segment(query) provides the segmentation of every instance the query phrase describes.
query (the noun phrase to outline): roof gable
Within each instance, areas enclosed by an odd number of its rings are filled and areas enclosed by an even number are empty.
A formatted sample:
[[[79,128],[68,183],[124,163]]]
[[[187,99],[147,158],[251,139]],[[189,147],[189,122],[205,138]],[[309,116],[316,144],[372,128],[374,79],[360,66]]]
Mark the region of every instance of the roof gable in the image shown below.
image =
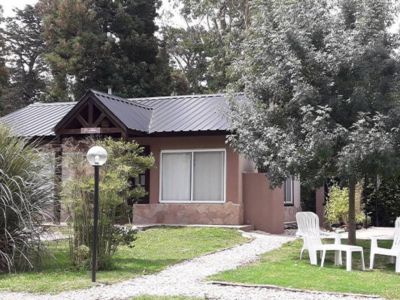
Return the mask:
[[[127,99],[92,90],[90,90],[77,102],[35,103],[0,119],[0,123],[7,125],[19,136],[38,137],[68,134],[76,134],[119,133],[133,136],[137,135],[178,133],[213,132],[220,132],[224,134],[231,129],[228,115],[229,109],[229,102],[225,94],[175,96]],[[238,98],[246,98],[241,94]]]
[[[92,90],[90,90],[80,100],[60,121],[55,127],[55,134],[73,134],[96,133],[128,133],[128,131],[135,131],[147,133],[151,117],[151,109],[141,105],[133,103],[122,98]]]
[[[93,95],[111,112],[129,129],[148,133],[152,115],[152,108],[142,104],[137,103],[133,101],[129,101],[123,98],[99,92],[92,90]]]

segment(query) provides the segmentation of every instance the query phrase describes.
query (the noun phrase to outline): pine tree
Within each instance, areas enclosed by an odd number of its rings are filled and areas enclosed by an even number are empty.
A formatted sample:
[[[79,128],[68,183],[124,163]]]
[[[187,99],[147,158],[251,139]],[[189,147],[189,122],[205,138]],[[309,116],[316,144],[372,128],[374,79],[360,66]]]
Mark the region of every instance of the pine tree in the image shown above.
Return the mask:
[[[55,99],[79,98],[86,90],[92,88],[102,90],[112,89],[115,94],[123,96],[149,96],[159,94],[169,94],[168,87],[160,89],[161,83],[168,81],[168,71],[165,78],[160,78],[160,62],[157,58],[159,50],[158,41],[154,34],[157,30],[154,20],[157,15],[158,0],[98,0],[40,0],[40,5],[44,18],[44,28],[46,41],[49,47],[47,58],[50,64],[54,80],[51,97]]]
[[[0,31],[0,115],[4,114],[4,109],[2,101],[2,96],[8,84],[8,70],[6,66],[6,53],[4,31]],[[3,16],[3,11],[1,5],[0,6],[0,23],[1,25],[4,21]]]
[[[9,65],[9,70],[10,82],[2,97],[2,103],[4,112],[9,112],[32,103],[42,98],[46,88],[46,74],[47,68],[43,58],[45,46],[42,36],[41,18],[36,8],[28,4],[24,9],[14,9],[15,16],[6,18],[3,33],[5,44],[5,50],[7,53],[7,61]]]

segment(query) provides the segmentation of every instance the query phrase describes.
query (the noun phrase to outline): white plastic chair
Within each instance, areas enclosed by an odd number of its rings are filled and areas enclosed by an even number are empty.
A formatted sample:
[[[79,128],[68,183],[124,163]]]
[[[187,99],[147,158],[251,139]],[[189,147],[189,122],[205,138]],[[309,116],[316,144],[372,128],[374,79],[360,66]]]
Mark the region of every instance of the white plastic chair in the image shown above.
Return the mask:
[[[335,238],[335,245],[341,245],[340,237],[337,233],[333,236],[330,234],[328,235],[320,230],[319,223],[319,218],[315,213],[311,212],[298,212],[296,215],[296,219],[298,227],[297,235],[303,238],[303,245],[300,254],[300,259],[302,259],[303,252],[306,250],[309,252],[310,262],[313,265],[317,265],[317,252],[320,251],[322,255],[323,250],[327,248],[327,246],[333,244],[322,244],[321,235],[325,235],[330,236]],[[335,264],[342,265],[341,254],[339,250],[339,253],[335,252]]]
[[[340,235],[335,233],[335,236],[329,235],[335,238],[335,244],[323,244],[321,240],[321,234],[323,234],[320,230],[318,217],[315,213],[309,212],[297,212],[296,217],[298,226],[298,230],[297,234],[303,238],[303,246],[300,255],[300,260],[304,251],[308,249],[311,265],[317,265],[317,252],[322,251],[321,266],[323,268],[326,252],[327,251],[335,251],[335,265],[342,265],[342,258],[341,251],[346,252],[347,255],[346,266],[347,271],[351,271],[351,267],[352,261],[351,256],[353,252],[360,252],[362,261],[362,269],[365,270],[363,251],[362,247],[341,244],[340,239]]]
[[[382,255],[389,256],[395,259],[395,271],[396,273],[400,273],[400,217],[398,217],[395,222],[395,226],[393,240],[392,248],[384,248],[378,247],[378,241],[380,238],[379,236],[371,237],[370,263],[370,269],[373,269],[374,263],[374,259],[376,254]]]

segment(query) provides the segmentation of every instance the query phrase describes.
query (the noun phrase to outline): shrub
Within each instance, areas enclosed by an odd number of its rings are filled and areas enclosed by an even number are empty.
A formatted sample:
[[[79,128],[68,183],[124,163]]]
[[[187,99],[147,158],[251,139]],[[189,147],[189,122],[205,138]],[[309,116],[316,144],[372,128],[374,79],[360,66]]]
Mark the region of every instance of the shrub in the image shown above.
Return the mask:
[[[111,261],[112,256],[120,244],[131,245],[135,239],[135,232],[128,227],[115,226],[116,221],[122,218],[120,214],[129,211],[127,200],[133,198],[139,198],[145,195],[144,188],[131,186],[131,178],[136,177],[154,164],[153,156],[143,156],[143,149],[136,143],[108,138],[100,141],[86,140],[77,145],[71,140],[67,147],[73,152],[69,157],[67,164],[72,176],[65,184],[63,191],[63,197],[72,217],[71,223],[73,234],[70,244],[70,253],[76,266],[82,267],[83,261],[79,250],[83,245],[91,248],[92,243],[93,213],[93,191],[94,183],[92,173],[93,169],[86,160],[85,154],[81,149],[87,149],[95,144],[103,146],[108,151],[108,161],[100,170],[100,183],[99,216],[97,258],[98,256],[98,269],[106,269]]]
[[[45,215],[45,208],[50,204],[52,187],[51,181],[42,170],[46,169],[46,163],[38,150],[34,148],[34,145],[29,145],[26,140],[12,136],[11,132],[0,125],[0,239],[0,272],[10,272],[18,269],[33,268],[38,265],[40,256],[43,252],[43,246],[40,240],[40,223]]]
[[[379,184],[375,182],[366,182],[364,186],[364,193],[366,201],[366,209],[371,218],[372,222],[375,226],[394,226],[396,218],[400,216],[400,177],[383,178]]]
[[[328,199],[325,208],[325,213],[327,221],[331,224],[346,224],[347,226],[348,221],[349,201],[349,197],[348,188],[341,188],[337,185],[333,185],[329,190]],[[356,221],[359,225],[364,222],[365,218],[364,214],[360,212],[360,208],[356,215]],[[357,186],[356,191],[356,205],[360,206],[360,202],[361,194],[360,186]]]

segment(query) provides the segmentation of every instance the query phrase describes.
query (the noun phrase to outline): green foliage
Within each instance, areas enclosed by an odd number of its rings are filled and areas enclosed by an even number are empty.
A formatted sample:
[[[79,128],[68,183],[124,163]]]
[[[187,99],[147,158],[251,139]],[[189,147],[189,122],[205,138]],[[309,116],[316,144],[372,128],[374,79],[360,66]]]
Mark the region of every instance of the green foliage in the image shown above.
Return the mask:
[[[229,138],[229,143],[238,151],[255,161],[259,169],[267,169],[271,184],[279,187],[289,175],[298,176],[307,186],[320,187],[327,178],[338,177],[347,182],[351,206],[349,212],[350,241],[354,243],[355,235],[353,190],[357,181],[366,178],[397,173],[400,168],[400,162],[398,153],[400,138],[400,117],[399,86],[400,60],[396,53],[400,36],[398,30],[393,33],[388,29],[396,21],[399,2],[394,0],[340,1],[319,0],[303,1],[269,1],[255,0],[252,9],[254,14],[243,48],[243,55],[235,62],[236,74],[241,77],[236,89],[244,87],[248,101],[232,101],[232,124],[235,132]]]
[[[6,54],[7,54],[5,46],[5,39],[4,34],[5,33],[0,30],[0,99],[1,99],[3,92],[3,91],[8,85],[9,78],[8,69],[6,66]],[[3,10],[0,4],[0,24],[3,24],[4,19],[3,16]],[[0,100],[0,115],[4,114],[3,109],[4,109],[2,104]]]
[[[313,0],[305,3],[296,1],[255,1],[253,9],[255,13],[244,47],[244,55],[237,62],[236,71],[241,77],[239,85],[244,85],[250,103],[237,102],[233,106],[233,126],[236,130],[229,140],[234,147],[255,160],[260,168],[267,168],[273,183],[279,186],[289,174],[297,175],[306,183],[312,186],[321,186],[327,177],[360,178],[378,173],[391,173],[399,161],[395,156],[396,145],[399,137],[397,128],[400,122],[398,95],[400,91],[398,76],[400,69],[398,56],[394,55],[399,34],[388,32],[388,26],[393,24],[396,13],[393,1],[327,1]],[[348,17],[349,10],[353,11],[353,19]]]
[[[98,269],[107,268],[111,262],[111,258],[119,245],[131,245],[135,239],[134,230],[130,227],[115,226],[116,221],[121,218],[120,213],[131,214],[131,210],[126,201],[132,198],[136,199],[146,195],[142,187],[131,187],[130,179],[137,176],[153,165],[154,161],[153,156],[143,156],[143,149],[136,143],[108,138],[100,141],[87,140],[77,145],[72,140],[69,144],[69,149],[72,153],[69,158],[68,167],[73,173],[72,177],[66,182],[63,192],[65,201],[72,215],[73,238],[71,242],[71,254],[76,265],[82,267],[82,258],[78,255],[82,245],[90,247],[92,242],[92,234],[93,192],[94,182],[92,174],[92,169],[88,164],[84,154],[80,150],[82,146],[86,149],[95,144],[104,146],[108,153],[108,161],[101,169],[100,196],[99,204],[98,257]]]
[[[31,269],[38,266],[40,257],[43,253],[43,246],[40,240],[40,224],[43,218],[46,214],[45,210],[50,203],[52,187],[51,182],[43,172],[46,163],[37,150],[36,150],[24,140],[13,136],[9,130],[0,125],[0,210],[1,214],[0,221],[0,272],[10,272],[21,269],[27,268]]]
[[[46,77],[47,67],[44,61],[45,43],[42,36],[42,19],[37,7],[28,5],[23,9],[14,9],[15,16],[6,18],[5,21],[5,27],[2,31],[5,43],[6,59],[9,66],[8,70],[9,82],[7,88],[3,90],[3,94],[1,98],[1,104],[5,113],[7,113],[42,99],[45,93],[48,80]]]
[[[200,94],[208,90],[204,85],[205,80],[206,82],[207,62],[209,47],[203,37],[205,30],[200,26],[196,26],[185,29],[181,28],[166,27],[162,29],[167,48],[169,53],[173,59],[175,69],[180,70],[182,74],[187,82],[188,86],[181,89],[175,89],[176,94],[195,93]]]
[[[74,263],[78,268],[82,267],[84,268],[88,266],[90,262],[89,260],[90,258],[90,249],[88,246],[84,245],[77,246],[74,250],[73,256],[75,261]]]
[[[300,193],[300,197],[301,207],[302,211],[309,211],[316,212],[316,194],[315,189],[309,187],[304,185],[305,184],[301,184],[300,189],[301,187]]]
[[[400,216],[400,184],[399,177],[390,177],[388,178],[384,178],[378,182],[372,180],[364,185],[366,202],[366,210],[370,216],[374,226],[381,226],[394,227],[396,218]]]
[[[330,189],[328,195],[329,199],[326,204],[325,209],[325,214],[327,221],[331,224],[348,224],[349,200],[349,191],[347,187],[341,188],[337,185],[333,185]],[[362,224],[365,218],[364,214],[359,211],[356,215],[356,221],[358,224]],[[357,193],[356,197],[360,198],[360,193]]]
[[[76,99],[83,95],[85,91],[91,88],[101,90],[111,87],[114,93],[121,96],[147,96],[169,94],[169,68],[162,56],[158,54],[159,43],[154,34],[158,29],[154,21],[157,15],[158,0],[126,0],[106,1],[80,0],[40,0],[38,4],[41,8],[44,21],[44,36],[48,46],[47,57],[54,78],[51,97],[57,101],[66,100],[72,95]]]
[[[235,82],[238,76],[232,72],[231,67],[233,60],[241,58],[241,44],[244,38],[246,29],[249,25],[251,17],[249,0],[221,1],[206,0],[202,1],[186,0],[182,1],[173,1],[176,9],[180,9],[181,16],[185,21],[186,27],[177,28],[170,26],[164,26],[163,31],[168,50],[171,56],[175,70],[180,71],[188,82],[191,93],[219,92],[226,90],[228,84]]]

